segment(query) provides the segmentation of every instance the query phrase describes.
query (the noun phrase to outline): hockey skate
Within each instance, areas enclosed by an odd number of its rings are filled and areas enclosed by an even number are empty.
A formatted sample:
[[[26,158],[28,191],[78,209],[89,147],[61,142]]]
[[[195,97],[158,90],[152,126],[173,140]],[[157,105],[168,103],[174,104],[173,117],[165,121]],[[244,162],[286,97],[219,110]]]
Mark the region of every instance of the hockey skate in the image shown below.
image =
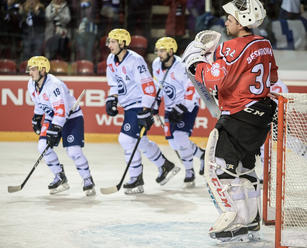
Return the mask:
[[[193,167],[192,169],[190,169],[186,170],[186,175],[184,179],[184,184],[185,188],[194,188],[195,186],[195,175]]]
[[[95,186],[94,188],[95,184],[92,178],[93,177],[87,177],[89,178],[85,178],[84,181],[83,191],[85,192],[86,196],[92,196],[96,195]]]
[[[200,158],[200,164],[199,175],[204,175],[204,169],[205,155],[205,150],[200,148],[203,153]]]
[[[54,179],[48,186],[49,191],[50,189],[50,194],[57,194],[57,193],[65,191],[69,189],[68,181],[65,175],[64,170],[62,165],[61,164],[62,172],[56,174]]]
[[[125,184],[122,187],[126,189],[125,194],[131,195],[129,194],[139,194],[144,192],[144,188],[143,187],[144,183],[143,179],[143,175],[142,172],[139,176],[135,177],[131,177],[129,181]]]
[[[235,242],[249,242],[250,240],[248,236],[248,227],[246,226],[239,225],[238,227],[234,228],[233,229],[233,230],[219,232],[215,232],[209,233],[209,234],[212,239],[216,239],[222,243]]]
[[[156,182],[160,184],[161,186],[164,185],[174,176],[180,171],[180,168],[176,166],[171,162],[166,159],[163,165],[159,168],[159,174],[157,178],[156,177]]]
[[[248,225],[248,236],[249,240],[254,241],[259,241],[260,239],[260,217],[259,212],[258,212],[256,217],[255,217],[254,221],[249,224]]]

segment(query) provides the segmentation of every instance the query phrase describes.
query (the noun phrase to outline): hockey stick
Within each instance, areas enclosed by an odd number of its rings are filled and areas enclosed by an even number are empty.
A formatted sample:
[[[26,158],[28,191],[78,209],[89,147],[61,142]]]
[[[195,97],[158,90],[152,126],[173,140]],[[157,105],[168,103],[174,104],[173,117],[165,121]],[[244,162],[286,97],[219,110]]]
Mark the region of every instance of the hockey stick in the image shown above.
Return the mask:
[[[104,194],[111,194],[119,191],[121,187],[127,173],[133,158],[135,153],[142,138],[146,129],[144,128],[146,127],[142,127],[141,131],[134,148],[129,160],[126,167],[121,179],[119,183],[115,186],[110,187],[106,188],[100,188],[101,193]]]
[[[204,84],[201,83],[197,81],[193,75],[187,69],[186,71],[188,76],[203,101],[205,102],[206,106],[210,113],[212,117],[217,118],[219,118],[220,114],[220,111],[215,101],[212,96],[208,91]],[[202,76],[203,78],[203,73]]]
[[[43,152],[42,152],[32,168],[30,172],[25,179],[21,185],[15,186],[8,186],[8,191],[9,193],[13,193],[19,191],[21,191],[32,174],[42,159],[46,152],[49,148],[51,146],[47,145]],[[79,105],[80,102],[85,93],[86,90],[84,89],[78,98],[70,111],[68,115],[68,117],[74,112]]]
[[[119,183],[115,186],[110,187],[106,188],[100,188],[101,193],[104,194],[111,194],[119,191],[121,187],[129,168],[133,158],[138,146],[140,141],[143,136],[145,131],[146,131],[145,127],[143,127],[140,132],[140,134],[138,138],[132,153],[126,167],[121,179]],[[154,100],[152,104],[151,108],[152,110],[159,97],[160,92],[163,85],[161,83],[158,90]],[[168,73],[169,69],[168,69],[165,74],[163,78],[162,82],[164,81]]]

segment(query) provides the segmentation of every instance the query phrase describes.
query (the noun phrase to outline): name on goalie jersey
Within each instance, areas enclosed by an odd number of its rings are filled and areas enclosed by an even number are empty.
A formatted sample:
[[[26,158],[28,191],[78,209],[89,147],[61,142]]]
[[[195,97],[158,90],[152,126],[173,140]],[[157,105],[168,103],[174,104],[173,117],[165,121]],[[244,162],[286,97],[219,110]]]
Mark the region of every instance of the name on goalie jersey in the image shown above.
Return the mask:
[[[261,48],[251,53],[247,59],[248,64],[249,64],[255,59],[260,56],[267,55],[271,55],[272,57],[272,49],[270,48]]]

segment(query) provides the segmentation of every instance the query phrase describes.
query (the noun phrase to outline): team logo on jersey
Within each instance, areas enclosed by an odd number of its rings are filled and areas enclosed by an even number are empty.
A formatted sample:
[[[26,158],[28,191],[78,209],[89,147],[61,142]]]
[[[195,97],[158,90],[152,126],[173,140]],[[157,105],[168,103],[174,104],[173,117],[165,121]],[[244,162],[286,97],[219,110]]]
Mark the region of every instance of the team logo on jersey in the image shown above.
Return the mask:
[[[69,143],[73,143],[74,141],[74,136],[73,135],[69,135],[67,138],[67,142]]]
[[[176,90],[174,86],[170,84],[166,83],[164,83],[163,88],[164,91],[168,97],[172,100],[174,100],[176,96]]]
[[[122,71],[125,75],[127,72],[125,66],[122,67]]]
[[[211,68],[211,74],[215,77],[219,77],[220,73],[220,65],[218,63],[214,63]]]
[[[118,91],[118,95],[125,95],[127,93],[127,89],[126,85],[124,81],[121,77],[116,76],[117,84]]]
[[[184,121],[181,121],[177,123],[177,127],[179,128],[183,128],[185,125]]]
[[[127,123],[125,124],[123,129],[125,130],[123,131],[129,132],[131,130],[131,126],[130,123]]]

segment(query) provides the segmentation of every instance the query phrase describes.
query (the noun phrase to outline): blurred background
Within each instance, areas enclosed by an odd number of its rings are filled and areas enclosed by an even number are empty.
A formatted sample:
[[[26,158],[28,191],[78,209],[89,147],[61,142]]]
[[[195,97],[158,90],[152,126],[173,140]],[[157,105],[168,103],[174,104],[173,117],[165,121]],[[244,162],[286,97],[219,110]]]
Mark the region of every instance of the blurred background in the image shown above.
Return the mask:
[[[107,33],[114,28],[124,28],[128,30],[132,37],[131,49],[144,56],[150,68],[152,60],[155,58],[154,45],[157,39],[163,36],[170,36],[175,38],[179,46],[178,55],[181,55],[188,43],[192,40],[198,31],[210,29],[223,33],[221,41],[227,40],[224,23],[226,18],[221,6],[230,0],[78,0],[54,0],[50,1],[36,0],[0,0],[0,74],[24,74],[27,59],[35,55],[44,55],[51,61],[52,73],[66,75],[105,75],[106,66],[105,62],[109,51],[105,45]],[[254,33],[262,35],[270,40],[275,50],[284,51],[295,51],[307,51],[307,0],[262,0],[268,15],[260,27],[254,30]]]

